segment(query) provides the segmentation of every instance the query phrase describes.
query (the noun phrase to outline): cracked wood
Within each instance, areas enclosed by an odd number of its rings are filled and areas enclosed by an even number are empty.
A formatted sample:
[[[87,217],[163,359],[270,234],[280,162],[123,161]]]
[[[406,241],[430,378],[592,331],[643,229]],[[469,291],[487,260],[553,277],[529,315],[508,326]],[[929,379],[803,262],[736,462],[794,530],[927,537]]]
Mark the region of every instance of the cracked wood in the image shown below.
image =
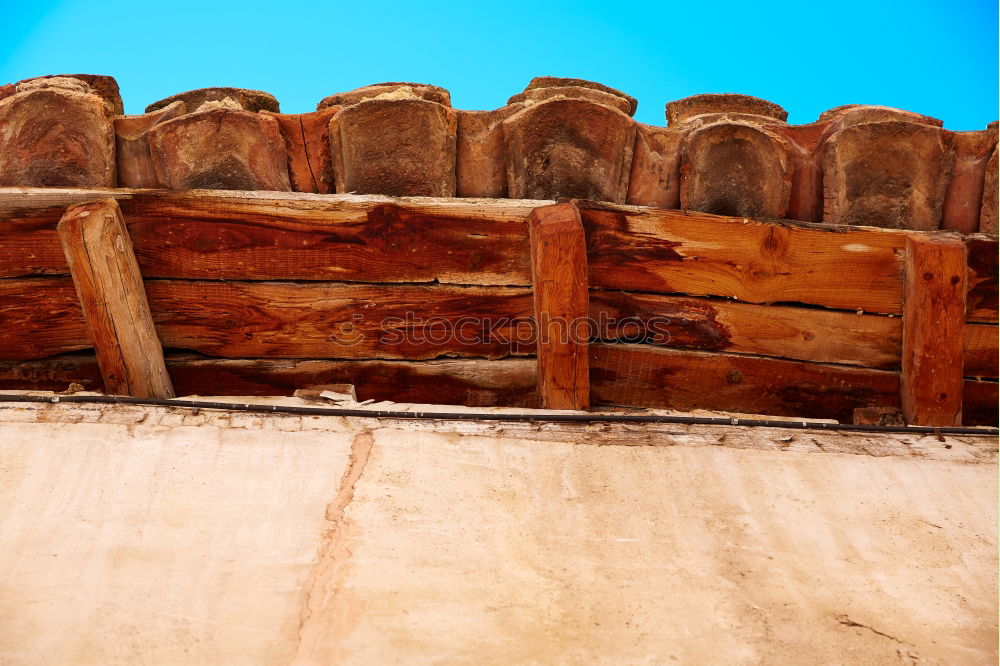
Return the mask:
[[[164,363],[162,348],[156,334],[141,275],[118,207],[114,200],[106,199],[74,206],[68,209],[58,224],[58,229],[89,336],[92,340],[107,392],[111,394],[147,398],[169,398],[175,395]]]

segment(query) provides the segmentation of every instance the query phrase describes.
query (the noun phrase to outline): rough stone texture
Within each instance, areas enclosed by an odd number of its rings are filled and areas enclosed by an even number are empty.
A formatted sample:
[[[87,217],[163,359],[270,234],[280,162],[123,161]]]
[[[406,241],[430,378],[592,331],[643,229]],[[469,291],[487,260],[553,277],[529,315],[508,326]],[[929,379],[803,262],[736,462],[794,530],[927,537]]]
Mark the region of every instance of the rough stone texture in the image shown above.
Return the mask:
[[[415,98],[437,103],[447,107],[451,106],[450,94],[446,89],[428,84],[400,82],[390,82],[369,85],[347,92],[336,93],[326,97],[317,104],[317,111],[332,106],[349,106],[366,100],[378,98],[379,96]]]
[[[825,143],[824,164],[824,222],[929,231],[937,229],[940,225],[945,192],[951,171],[952,151],[950,133],[930,125],[895,121],[856,124],[838,131]]]
[[[457,197],[503,198],[507,196],[506,153],[502,125],[503,120],[524,107],[520,104],[512,104],[493,111],[457,111],[457,162],[456,167]]]
[[[952,133],[952,139],[955,152],[951,176],[946,193],[941,228],[959,231],[965,233],[976,233],[979,228],[980,209],[983,198],[983,189],[989,157],[995,152],[997,144],[997,130],[988,130]]]
[[[209,189],[290,191],[285,145],[277,121],[271,116],[240,110],[217,109],[184,115],[154,126],[146,133],[158,179],[168,189]]]
[[[675,126],[685,122],[692,117],[704,114],[727,113],[735,113],[761,116],[776,120],[783,121],[787,120],[787,111],[776,104],[762,99],[746,95],[730,93],[720,94],[700,94],[666,103],[666,117],[668,126]]]
[[[849,104],[832,108],[820,114],[817,122],[836,122],[838,129],[858,124],[874,122],[895,121],[909,122],[939,127],[943,127],[943,121],[932,117],[890,107],[874,105]]]
[[[382,194],[397,196],[456,196],[456,149],[457,115],[452,109],[436,102],[404,97],[397,99],[372,99],[341,108],[330,122],[330,143],[336,177],[337,191],[341,193]]]
[[[637,108],[638,101],[633,97],[621,91],[599,83],[580,79],[545,76],[533,78],[525,89],[524,94],[532,91],[551,88],[562,88],[571,87],[589,89],[609,94],[624,100],[628,103],[628,115],[633,116]]]
[[[163,186],[158,177],[151,154],[146,133],[150,128],[162,122],[173,119],[185,114],[185,103],[177,101],[159,110],[141,115],[115,116],[114,121],[118,186],[132,188],[159,188]]]
[[[112,187],[116,186],[115,163],[115,141],[112,121],[114,108],[98,95],[62,87],[30,87],[24,91],[16,93],[0,100],[0,186],[79,187]]]
[[[278,113],[280,110],[278,101],[270,94],[262,91],[225,87],[213,87],[193,90],[176,94],[152,103],[145,108],[146,112],[154,111],[164,107],[176,101],[184,101],[189,112],[196,112],[205,102],[219,102],[230,99],[237,103],[242,109],[253,112],[266,111]]]
[[[61,74],[35,77],[24,80],[18,83],[34,82],[54,78],[68,78],[75,79],[85,82],[90,88],[93,93],[98,95],[111,105],[113,113],[117,115],[124,115],[124,109],[119,87],[115,78],[111,76],[87,74]]]
[[[995,149],[987,164],[984,181],[980,219],[979,232],[994,235],[998,235],[998,150]]]
[[[561,87],[550,87],[529,89],[509,98],[508,104],[541,102],[549,99],[568,98],[586,100],[616,109],[632,116],[635,110],[635,100],[621,96],[595,89],[578,86],[565,86]]]
[[[276,119],[283,135],[288,156],[288,169],[293,191],[327,194],[335,191],[333,166],[329,138],[329,122],[341,107],[325,107],[322,111],[299,114],[274,114],[264,112]]]
[[[868,436],[783,429],[402,422],[62,404],[0,409],[0,505],[4,528],[0,533],[0,662],[27,665],[80,663],[111,664],[776,664],[889,664],[985,664],[997,662],[997,479],[995,454],[976,460],[969,451],[995,449],[995,441],[911,436]],[[890,441],[905,453],[885,455]]]
[[[680,208],[680,147],[684,133],[673,129],[637,124],[637,130],[626,203],[636,205],[675,209]]]
[[[568,99],[554,99],[531,105],[506,119],[503,123],[506,144],[508,193],[511,198],[544,199],[578,198],[622,203],[626,198],[637,124],[625,113],[605,106],[582,100]]]
[[[788,142],[773,133],[752,125],[740,123],[718,123],[697,129],[687,134],[681,147],[680,204],[683,209],[725,215],[770,218],[785,218],[788,210],[791,187],[791,169]]]

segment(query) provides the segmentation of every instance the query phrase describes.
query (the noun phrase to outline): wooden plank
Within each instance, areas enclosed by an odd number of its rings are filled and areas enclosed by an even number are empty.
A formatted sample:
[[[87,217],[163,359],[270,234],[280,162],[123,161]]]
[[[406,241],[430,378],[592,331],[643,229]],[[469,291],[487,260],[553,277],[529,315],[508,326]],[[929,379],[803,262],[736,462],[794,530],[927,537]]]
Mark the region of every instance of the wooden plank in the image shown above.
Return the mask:
[[[901,367],[902,318],[813,308],[750,304],[718,299],[611,291],[596,289],[590,291],[590,310],[600,341],[654,344],[671,348],[731,352],[825,363],[833,363],[897,370]],[[998,375],[998,331],[996,325],[971,323],[964,326],[965,376],[995,379]]]
[[[106,389],[110,394],[159,399],[174,397],[173,388],[163,360],[163,351],[155,330],[141,275],[117,204],[112,198],[70,206],[58,224],[58,230],[89,334],[94,346]]]
[[[965,238],[968,256],[967,262],[969,270],[968,280],[967,313],[967,321],[998,322],[998,268],[998,238],[982,235],[970,235]]]
[[[534,312],[537,329],[538,391],[542,408],[584,410],[590,405],[589,371],[587,349],[590,337],[587,274],[586,242],[578,211],[574,205],[564,203],[535,209],[529,217]]]
[[[1000,338],[997,325],[979,324],[966,324],[964,328],[963,352],[964,376],[969,377],[997,379],[1000,368],[1000,349]]]
[[[815,406],[813,417],[844,412],[847,405],[884,400],[887,407],[899,407],[899,373],[856,369],[849,375],[829,374],[828,367],[836,374],[840,367],[712,353],[690,354],[639,345],[592,345],[592,351],[603,346],[600,365],[591,365],[595,402],[628,406],[673,407],[667,399],[671,397],[655,385],[657,372],[668,375],[675,368],[680,368],[680,379],[695,382],[681,396],[689,406],[722,405],[721,409],[751,410],[779,405],[783,409],[763,414],[785,414],[803,400]],[[165,359],[179,395],[291,395],[297,388],[328,382],[355,382],[360,399],[482,406],[537,406],[535,358],[524,357],[486,361],[479,359],[446,359],[431,361],[340,361],[288,359],[214,359],[188,354],[168,354]],[[64,390],[73,382],[89,390],[102,390],[100,374],[93,354],[86,352],[28,361],[0,361],[0,390]],[[964,425],[997,425],[998,382],[965,380],[963,413]],[[795,382],[785,391],[769,378],[774,370]],[[725,396],[711,393],[709,383],[718,383],[717,374],[725,376]],[[841,406],[830,410],[824,396],[832,396]],[[754,394],[761,386],[769,392],[761,398]],[[741,383],[731,384],[729,370],[741,373],[731,377]],[[676,355],[664,359],[658,352]],[[634,404],[648,399],[649,405]],[[706,389],[699,397],[698,386]],[[673,390],[686,388],[680,383]],[[858,385],[843,384],[844,379]]]
[[[71,279],[60,277],[49,278],[1,279],[0,285],[0,359],[7,360],[36,359],[92,347],[91,339],[75,288]]]
[[[166,362],[178,395],[291,395],[298,389],[319,384],[349,382],[355,385],[358,399],[477,406],[537,407],[535,359],[530,357],[494,360],[472,359],[446,359],[430,361],[337,361],[310,359],[214,359],[191,354],[167,354]],[[39,390],[64,391],[73,382],[90,391],[103,391],[103,384],[94,354],[77,353],[29,361],[0,361],[0,390]]]
[[[190,350],[221,357],[429,359],[442,356],[493,357],[534,353],[531,289],[516,287],[471,287],[416,285],[369,285],[330,283],[225,282],[146,280],[146,289],[158,334],[165,347]],[[81,315],[73,308],[74,288],[67,278],[0,279],[0,321],[6,338],[0,349],[0,359],[23,360],[87,348],[90,344]],[[44,312],[59,313],[53,317],[39,316]]]
[[[908,231],[784,222],[778,223],[689,212],[648,209],[644,211],[582,209],[581,214],[588,237],[588,256],[591,286],[609,289],[725,297],[753,303],[796,302],[832,308],[897,314],[902,312],[902,251]]]
[[[966,246],[958,236],[908,237],[906,249],[905,292],[903,324],[901,400],[903,414],[908,424],[939,426],[949,426],[961,423],[963,379],[963,324],[966,312],[967,274]]]
[[[726,300],[598,290],[591,290],[591,316],[598,325],[601,340],[612,342],[649,343],[673,348],[706,351],[725,351],[878,368],[899,368],[902,319],[820,309],[750,304]],[[641,330],[645,335],[638,336],[634,333]]]
[[[597,340],[656,343],[673,348],[706,351],[723,351],[899,370],[901,359],[902,319],[823,310],[746,304],[722,300],[591,290],[590,297],[591,318],[597,325]],[[0,359],[32,359],[91,347],[74,288],[68,281],[60,278],[0,279],[0,327],[5,331],[4,344],[0,346]],[[964,328],[966,377],[994,378],[998,376],[998,333],[996,325],[966,324]],[[154,300],[153,309],[163,335],[172,335],[168,301]],[[655,334],[663,328],[668,335],[665,341],[659,336],[634,337],[634,318],[638,318],[645,333]],[[270,355],[266,347],[259,347],[260,355]],[[170,287],[158,286],[156,292],[171,291]],[[281,346],[287,341],[280,335],[275,342]],[[419,303],[412,304],[415,315],[420,312]],[[222,325],[231,326],[224,317]]]
[[[639,407],[656,407],[687,411],[699,409],[816,418],[832,418],[850,424],[855,407],[899,405],[899,378],[897,372],[721,353],[681,351],[644,345],[592,344],[590,348],[592,394],[594,404]]]
[[[531,285],[525,206],[473,203],[430,204],[425,201],[402,203],[381,196],[381,201],[306,200],[234,197],[234,193],[176,192],[126,190],[120,201],[141,269],[146,277],[258,280],[284,279],[377,282],[437,282],[451,284]],[[8,215],[0,214],[0,277],[67,273],[55,233],[59,208],[12,208],[8,195]]]
[[[525,217],[541,202],[508,200],[411,198],[266,192],[128,190],[70,190],[54,188],[0,188],[0,277],[67,273],[54,226],[66,204],[110,195],[120,200],[143,273],[150,277],[224,279],[289,279],[530,285]],[[743,219],[619,205],[611,210],[584,209],[592,286],[639,291],[732,297],[749,302],[794,301],[844,309],[900,313],[902,304],[901,257],[907,237],[920,232]],[[969,235],[969,321],[997,322],[997,239]]]
[[[998,425],[998,405],[1000,401],[999,384],[995,381],[981,381],[966,379],[963,386],[963,425],[989,425],[994,426]]]

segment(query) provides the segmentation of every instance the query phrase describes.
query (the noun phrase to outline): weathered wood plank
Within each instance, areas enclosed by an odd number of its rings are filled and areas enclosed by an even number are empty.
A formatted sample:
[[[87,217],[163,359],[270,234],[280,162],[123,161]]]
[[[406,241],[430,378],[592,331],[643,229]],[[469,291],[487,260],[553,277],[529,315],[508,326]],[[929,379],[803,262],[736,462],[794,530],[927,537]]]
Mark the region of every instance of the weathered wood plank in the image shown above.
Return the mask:
[[[165,347],[187,349],[220,357],[429,359],[442,356],[495,357],[534,353],[531,289],[515,287],[395,286],[328,283],[221,282],[146,280],[146,289],[158,334]],[[73,286],[66,278],[0,279],[0,324],[5,332],[0,358],[16,360],[35,358],[87,348],[90,344],[79,310],[73,310]],[[43,312],[54,312],[55,318],[39,315]]]
[[[750,304],[718,299],[611,291],[596,289],[590,292],[590,309],[598,339],[609,342],[643,343],[680,349],[742,353],[816,362],[845,364],[880,369],[901,369],[902,318],[813,308]],[[998,332],[996,325],[968,323],[964,325],[965,375],[971,377],[994,378],[998,376]]]
[[[448,359],[432,361],[344,361],[281,359],[214,359],[188,354],[167,354],[166,361],[179,395],[291,395],[296,389],[321,383],[354,382],[360,399],[480,406],[537,406],[535,359],[527,357],[485,361],[481,359]],[[670,397],[654,385],[656,372],[668,373],[675,367],[680,369],[679,379],[693,379],[707,390],[699,396],[696,385],[687,387],[684,396],[690,406],[714,405],[719,409],[745,411],[778,403],[785,411],[763,413],[784,414],[804,398],[817,407],[813,417],[842,412],[847,408],[825,409],[826,396],[834,395],[836,403],[867,403],[866,395],[885,399],[887,407],[899,407],[898,373],[857,369],[846,379],[860,383],[854,391],[842,383],[844,375],[830,374],[825,369],[838,367],[765,359],[730,367],[748,357],[722,354],[691,354],[636,345],[604,345],[602,365],[592,367],[595,402],[601,397],[603,404],[622,404],[627,397],[635,401],[651,396],[655,401],[648,406],[682,409],[665,401]],[[89,390],[103,390],[94,355],[85,352],[29,361],[0,361],[0,390],[64,390],[73,382]],[[963,416],[965,425],[997,425],[998,382],[965,380]],[[797,382],[785,392],[769,378],[776,368],[779,374],[794,377]],[[726,394],[719,396],[706,392],[720,371],[725,378]],[[739,371],[742,384],[729,384],[729,370]],[[762,387],[770,393],[757,399],[755,391]],[[796,367],[812,372],[806,375],[795,372]],[[874,377],[874,390],[867,382]],[[646,368],[638,377],[636,368]]]
[[[587,274],[586,243],[577,208],[570,203],[536,208],[528,218],[532,264],[534,313],[537,326],[538,389],[542,408],[586,410],[590,403],[589,371],[587,349],[590,337]]]
[[[966,379],[963,386],[963,425],[998,425],[998,406],[1000,399],[999,384],[995,381],[981,381]]]
[[[591,287],[636,291],[725,297],[755,303],[796,302],[832,308],[896,314],[902,313],[902,260],[906,238],[922,234],[910,231],[786,222],[771,222],[680,211],[648,209],[602,209],[582,207],[581,215],[588,234],[588,256]],[[996,321],[996,241],[977,240],[980,280],[975,283],[977,308],[969,311],[971,321]]]
[[[949,426],[961,423],[963,363],[963,325],[966,309],[967,275],[966,246],[959,237],[908,237],[905,276],[902,357],[902,410],[907,423],[917,425]]]
[[[352,206],[340,200],[304,202],[194,195],[190,192],[131,191],[132,195],[119,198],[141,269],[146,277],[254,280],[290,279],[377,282],[438,282],[452,284],[530,285],[529,246],[525,217],[514,214],[522,208],[469,204],[463,206],[361,201]],[[0,276],[67,273],[54,233],[59,209],[43,208],[0,213]]]
[[[383,282],[440,282],[458,284],[531,284],[525,219],[533,208],[549,202],[505,200],[412,198],[240,191],[72,190],[52,188],[0,188],[0,277],[67,273],[54,226],[65,205],[102,196],[115,197],[122,206],[142,270],[147,277],[225,279],[302,279]],[[592,286],[614,289],[731,297],[750,302],[800,302],[844,309],[900,313],[902,305],[901,257],[909,231],[750,220],[619,205],[613,210],[584,209]],[[969,236],[969,321],[997,322],[997,240],[984,236]]]
[[[600,339],[612,342],[648,343],[674,348],[707,351],[723,351],[880,368],[898,368],[900,360],[901,320],[895,317],[856,314],[840,311],[781,306],[768,306],[715,299],[594,290],[591,294],[591,317],[598,323]],[[644,335],[633,334],[640,328]]]
[[[596,323],[596,340],[653,343],[674,348],[707,351],[723,351],[899,370],[901,358],[902,319],[822,310],[745,304],[721,300],[592,290],[590,296],[591,319]],[[69,281],[59,278],[0,280],[0,358],[15,359],[39,358],[91,347],[74,288]],[[966,324],[964,329],[966,377],[996,378],[998,374],[998,333],[996,325]],[[159,310],[167,305],[155,300],[154,308],[161,330],[170,326],[171,316]],[[641,338],[634,336],[636,317],[644,332]],[[420,303],[413,303],[412,312],[420,314]],[[525,343],[530,346],[526,331],[522,331]],[[278,344],[286,342],[279,335]]]
[[[851,424],[855,407],[900,407],[900,373],[879,370],[720,353],[680,351],[644,345],[592,344],[590,348],[592,399],[595,405],[668,408],[683,411],[700,409],[813,418],[831,418]],[[997,382],[966,380],[964,386],[965,404],[964,425],[997,425]]]
[[[460,198],[444,197],[392,197],[383,195],[321,194],[267,191],[197,190],[176,191],[120,188],[70,188],[0,187],[0,217],[16,216],[48,208],[65,208],[73,204],[100,198],[115,198],[124,209],[126,201],[135,200],[171,202],[180,206],[225,206],[246,203],[265,209],[271,207],[279,209],[338,211],[351,215],[360,210],[394,204],[416,209],[432,215],[455,215],[475,219],[525,219],[534,208],[554,203],[550,200]]]
[[[816,418],[832,418],[851,423],[855,407],[899,405],[899,378],[896,372],[720,353],[682,351],[642,345],[592,344],[590,348],[592,397],[594,404],[627,406],[660,407],[686,411],[701,409]]]
[[[969,271],[968,278],[967,311],[966,317],[968,321],[998,322],[998,258],[998,238],[981,235],[965,237],[968,257],[967,261]]]
[[[344,361],[289,359],[215,359],[189,354],[167,354],[166,362],[178,395],[292,395],[296,389],[323,384],[349,382],[355,385],[359,400],[385,400],[437,404],[451,404],[484,407],[491,406],[537,407],[535,359],[529,357],[494,360],[472,359],[448,359],[429,361]],[[40,390],[63,391],[73,382],[92,392],[104,390],[101,376],[93,353],[79,353],[21,362],[0,361],[0,390]]]
[[[163,351],[155,330],[141,275],[117,204],[112,198],[70,206],[58,224],[58,231],[83,313],[107,390],[110,394],[159,399],[174,397],[173,388],[163,360]]]
[[[63,277],[47,278],[0,279],[0,359],[9,360],[35,359],[93,347],[75,289],[71,280]]]
[[[964,376],[981,378],[996,379],[1000,368],[1000,337],[997,325],[983,324],[966,324],[963,330],[963,354]]]

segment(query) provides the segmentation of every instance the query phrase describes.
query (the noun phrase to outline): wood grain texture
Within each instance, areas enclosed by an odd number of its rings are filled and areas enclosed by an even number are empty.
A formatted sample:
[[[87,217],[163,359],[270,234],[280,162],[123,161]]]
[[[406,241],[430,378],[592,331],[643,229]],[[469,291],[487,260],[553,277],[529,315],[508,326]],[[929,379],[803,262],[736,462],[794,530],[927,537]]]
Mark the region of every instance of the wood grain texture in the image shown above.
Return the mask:
[[[192,354],[167,354],[166,363],[178,395],[249,395],[253,396],[292,395],[297,389],[320,384],[347,382],[354,384],[359,400],[366,400],[483,406],[537,407],[535,359],[530,357],[487,361],[482,359],[448,359],[429,361],[336,361],[312,359],[214,359]],[[29,361],[0,361],[0,390],[39,390],[64,391],[73,382],[91,391],[103,391],[103,384],[95,356],[90,353],[76,353]]]
[[[426,202],[412,207],[391,202],[363,202],[346,207],[338,200],[305,207],[279,201],[250,201],[222,196],[200,198],[180,195],[191,193],[143,193],[120,201],[141,269],[146,277],[257,280],[283,279],[376,282],[437,282],[449,284],[530,285],[530,269],[526,215],[511,214],[510,208],[485,204],[435,207]],[[0,215],[0,276],[67,273],[54,231],[59,210],[50,208]]]
[[[680,349],[732,352],[887,369],[900,369],[903,319],[814,309],[753,305],[720,300],[593,290],[590,294],[591,320],[596,324],[594,340],[650,343]],[[34,359],[91,347],[89,338],[74,288],[69,280],[58,278],[0,279],[0,330],[5,331],[0,343],[0,359]],[[964,374],[968,377],[996,378],[998,374],[998,337],[996,324],[966,324],[964,328]],[[170,335],[176,312],[161,310],[177,300],[153,300],[154,315],[164,335]],[[273,306],[281,310],[280,303],[263,303],[254,295],[240,297],[249,299],[234,312]],[[292,329],[274,339],[277,346],[283,346],[295,334]],[[154,291],[170,295],[174,281],[164,281]],[[225,306],[221,303],[209,307],[204,317],[209,318]],[[219,320],[223,326],[232,326],[238,319],[225,316]],[[526,329],[522,331],[525,347],[518,346],[518,351],[531,348]],[[222,287],[230,299],[243,288]],[[268,347],[259,339],[261,355],[269,355]],[[412,303],[413,314],[421,314],[420,303]],[[635,337],[636,325],[642,326],[643,335]],[[254,316],[251,311],[239,320]],[[657,336],[663,330],[668,336]]]
[[[591,344],[591,379],[594,404],[628,406],[661,407],[684,411],[702,409],[815,418],[831,418],[850,423],[856,407],[895,405],[899,403],[899,379],[895,372],[720,353],[681,351],[642,345]]]
[[[609,342],[644,343],[679,349],[729,352],[825,363],[835,363],[881,369],[899,370],[901,366],[902,318],[813,308],[750,304],[718,299],[600,290],[590,291],[590,309],[597,340]],[[995,379],[998,375],[998,331],[997,325],[969,323],[963,327],[965,376]]]
[[[538,392],[542,408],[584,410],[590,405],[589,373],[587,349],[589,342],[586,241],[577,208],[571,204],[558,204],[535,209],[529,217],[529,227],[532,265],[534,314],[537,327]]]
[[[882,313],[900,313],[902,306],[901,256],[906,236],[905,232],[807,224],[777,223],[678,211],[653,210],[631,213],[621,210],[584,209],[580,210],[588,236],[588,254],[591,286],[610,289],[725,297],[753,303],[796,302],[832,308]]]
[[[967,321],[993,322],[997,323],[998,319],[998,273],[998,238],[982,235],[974,235],[965,237],[968,268],[968,292],[966,302],[967,311],[966,315]]]
[[[966,245],[958,236],[908,237],[905,276],[902,357],[902,411],[907,423],[917,425],[948,426],[962,423],[963,325],[966,311],[967,273]]]
[[[71,206],[59,222],[58,230],[89,335],[94,347],[107,392],[116,395],[160,399],[174,397],[174,392],[163,359],[163,351],[155,330],[141,275],[117,204],[112,198]]]
[[[149,277],[224,279],[291,279],[479,284],[529,285],[530,279],[526,218],[533,208],[550,202],[477,199],[446,199],[235,191],[69,190],[52,188],[0,188],[0,278],[68,272],[54,229],[65,205],[106,195],[120,200],[143,273]],[[606,210],[589,209],[581,203],[587,233],[591,286],[626,290],[730,297],[749,302],[800,302],[835,308],[899,314],[902,310],[902,258],[906,237],[920,232],[783,222],[769,222],[627,206]],[[966,241],[969,247],[969,321],[997,322],[997,239],[971,235]]]
[[[222,282],[147,280],[146,288],[157,331],[165,347],[191,350],[220,357],[429,359],[443,356],[492,357],[535,353],[531,290],[524,288],[387,285],[360,285],[337,283]],[[5,332],[0,358],[21,361],[90,347],[82,316],[73,306],[73,286],[67,278],[0,279],[0,320]],[[8,311],[8,296],[16,305]],[[54,320],[44,312],[57,313]]]

